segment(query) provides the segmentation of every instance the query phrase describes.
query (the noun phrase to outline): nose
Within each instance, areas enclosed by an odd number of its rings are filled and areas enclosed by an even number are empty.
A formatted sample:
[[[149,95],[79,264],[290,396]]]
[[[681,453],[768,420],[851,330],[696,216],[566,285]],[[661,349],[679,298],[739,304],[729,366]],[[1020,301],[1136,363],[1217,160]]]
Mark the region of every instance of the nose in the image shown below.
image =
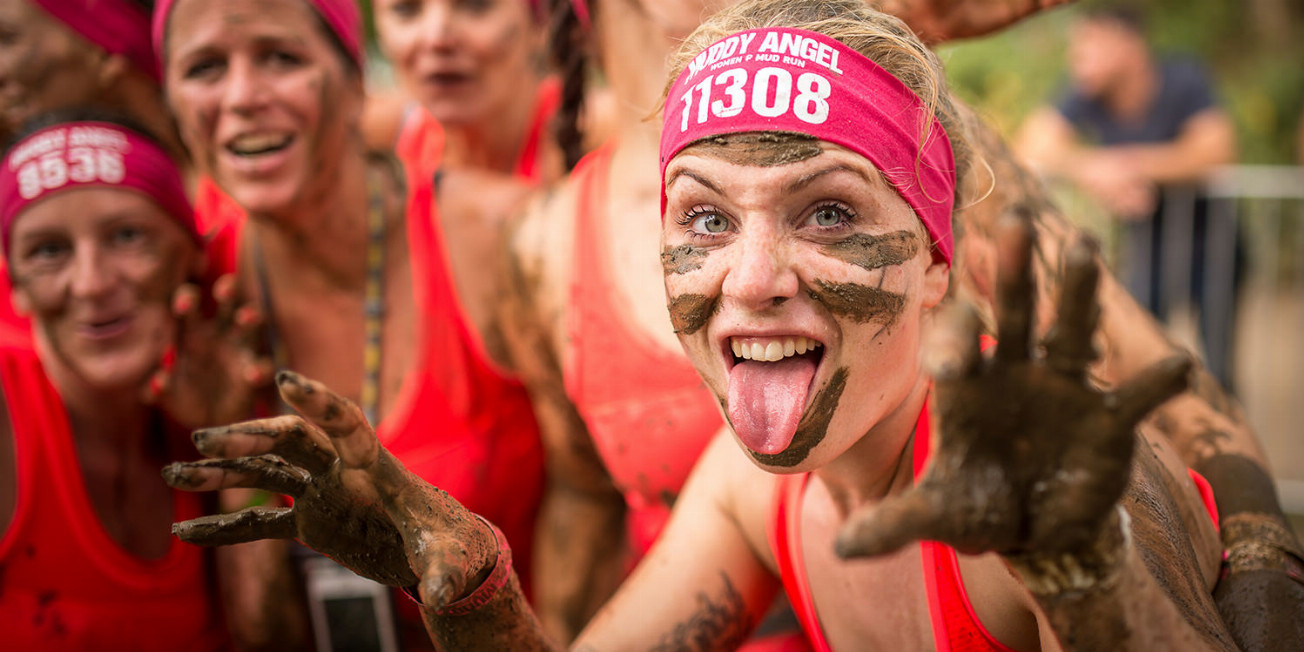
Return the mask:
[[[797,294],[799,286],[797,271],[790,262],[786,249],[773,233],[765,231],[751,234],[741,234],[738,253],[722,285],[723,296],[751,310],[762,311],[777,305]]]
[[[441,51],[451,50],[454,46],[454,37],[455,31],[453,27],[455,18],[451,3],[427,3],[419,27],[419,45],[426,49]]]
[[[113,286],[113,277],[108,267],[105,253],[98,247],[86,246],[78,248],[74,254],[69,289],[72,297],[82,299],[96,299],[106,295],[110,292]]]
[[[254,112],[266,103],[266,88],[256,66],[249,60],[242,58],[236,58],[230,63],[223,95],[224,104],[229,109],[237,113],[246,114]]]

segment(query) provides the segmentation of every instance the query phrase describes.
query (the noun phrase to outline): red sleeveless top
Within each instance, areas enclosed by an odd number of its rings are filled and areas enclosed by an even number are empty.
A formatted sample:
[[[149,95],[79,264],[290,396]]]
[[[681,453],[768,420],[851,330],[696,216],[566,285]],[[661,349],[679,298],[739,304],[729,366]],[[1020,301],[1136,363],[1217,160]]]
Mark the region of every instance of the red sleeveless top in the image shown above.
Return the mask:
[[[437,120],[418,104],[409,108],[401,126],[396,148],[405,164],[411,167],[410,171],[430,178],[437,172],[442,161],[445,137],[443,128]],[[513,167],[513,176],[534,186],[542,182],[543,173],[541,155],[550,137],[547,128],[559,106],[561,87],[559,80],[554,77],[547,77],[539,86],[532,117],[522,149]]]
[[[405,219],[417,313],[418,347],[412,354],[416,359],[391,409],[376,429],[381,442],[414,473],[452,495],[467,508],[488,518],[503,531],[515,551],[514,562],[524,586],[528,588],[535,521],[543,487],[543,451],[531,404],[522,383],[501,373],[487,358],[477,331],[467,323],[447,266],[445,248],[434,207],[433,175],[421,172],[427,164],[437,170],[442,134],[435,122],[436,130],[423,130],[419,139],[398,141],[396,153],[404,165],[408,193]],[[235,269],[243,220],[233,220],[210,241],[209,264],[224,266],[227,272]]]
[[[206,569],[203,550],[174,539],[165,557],[144,561],[121,548],[103,529],[86,492],[64,405],[33,351],[5,347],[0,350],[0,379],[9,409],[17,472],[17,503],[13,518],[0,542],[0,637],[6,650],[216,650],[227,646],[227,637]],[[197,494],[173,491],[174,519],[179,521],[199,516],[202,512]]]
[[[570,296],[568,331],[573,344],[563,367],[565,389],[587,425],[597,449],[617,487],[623,492],[629,507],[629,530],[636,552],[645,553],[666,523],[670,507],[704,448],[724,422],[716,402],[683,352],[666,350],[627,322],[626,312],[608,275],[619,269],[619,261],[610,260],[603,246],[606,220],[602,216],[608,197],[607,181],[612,145],[607,145],[586,156],[571,173],[578,190],[578,210],[575,227],[575,259]]]
[[[956,550],[936,541],[921,541],[922,568],[937,652],[1012,652],[1009,648],[995,639],[981,623],[968,597],[961,574]],[[781,580],[798,618],[815,652],[832,652],[823,634],[803,562],[800,526],[802,498],[810,476],[806,473],[778,477],[775,484],[774,505],[768,530],[771,548],[779,568]],[[928,405],[926,401],[917,422],[914,439],[913,466],[915,478],[921,473],[928,458],[931,432]],[[1205,479],[1193,470],[1189,471],[1206,509],[1216,528],[1219,523],[1211,487]],[[984,350],[991,340],[984,339]]]

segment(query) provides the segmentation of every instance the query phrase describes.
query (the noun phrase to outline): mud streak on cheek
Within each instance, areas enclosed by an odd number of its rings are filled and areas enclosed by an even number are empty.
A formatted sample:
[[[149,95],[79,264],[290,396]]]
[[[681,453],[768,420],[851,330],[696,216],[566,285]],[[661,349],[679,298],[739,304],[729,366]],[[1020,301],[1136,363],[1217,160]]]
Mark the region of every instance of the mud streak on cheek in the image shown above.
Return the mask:
[[[837,242],[820,247],[824,254],[871,271],[890,266],[900,265],[914,258],[919,250],[919,240],[917,234],[911,231],[902,230],[879,236],[867,234],[856,234]]]
[[[665,275],[682,274],[700,269],[709,254],[705,249],[686,244],[663,250],[661,254],[661,261]]]
[[[841,397],[845,390],[848,373],[848,367],[840,367],[833,373],[828,382],[816,395],[800,420],[791,444],[784,451],[773,454],[763,454],[747,449],[748,453],[757,461],[768,466],[783,467],[793,467],[803,462],[808,456],[811,450],[824,439]]]
[[[708,296],[697,294],[684,294],[675,297],[667,304],[673,326],[676,334],[691,335],[700,330],[717,310],[719,303],[719,296]]]
[[[877,322],[887,327],[893,326],[904,311],[905,305],[905,295],[874,287],[852,283],[834,283],[816,279],[813,289],[808,290],[809,295],[836,315],[847,317],[858,323]]]

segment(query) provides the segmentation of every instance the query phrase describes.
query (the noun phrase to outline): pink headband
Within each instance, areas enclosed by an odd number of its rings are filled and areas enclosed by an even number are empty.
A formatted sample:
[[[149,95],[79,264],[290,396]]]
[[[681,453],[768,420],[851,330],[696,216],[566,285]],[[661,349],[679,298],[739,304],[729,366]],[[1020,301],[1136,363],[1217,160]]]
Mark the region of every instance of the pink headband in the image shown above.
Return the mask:
[[[28,136],[12,147],[0,167],[0,243],[7,255],[12,226],[16,218],[33,204],[66,190],[88,187],[116,187],[138,192],[151,199],[176,220],[198,241],[199,237],[193,211],[176,164],[160,146],[141,134],[116,124],[101,122],[69,122],[48,127]]]
[[[329,27],[339,39],[359,69],[363,69],[362,34],[361,15],[355,0],[304,0],[316,9]],[[154,50],[161,69],[164,56],[164,39],[169,15],[177,0],[157,0],[152,20],[152,36]]]
[[[848,148],[871,161],[920,218],[940,254],[949,264],[953,250],[951,215],[956,180],[951,145],[945,131],[920,98],[895,77],[859,53],[832,38],[814,32],[788,28],[766,28],[735,33],[716,42],[693,59],[672,86],[667,97],[660,152],[662,178],[671,159],[688,145],[711,136],[746,132],[777,131],[801,133]],[[666,199],[663,186],[661,203],[664,216]]]
[[[585,31],[590,31],[592,27],[591,22],[591,17],[588,9],[586,0],[571,0],[571,4],[578,20],[580,24]]]
[[[160,80],[160,72],[149,41],[150,27],[150,14],[141,6],[128,0],[32,0],[33,3],[89,41],[111,54],[122,55],[135,66],[156,80]]]

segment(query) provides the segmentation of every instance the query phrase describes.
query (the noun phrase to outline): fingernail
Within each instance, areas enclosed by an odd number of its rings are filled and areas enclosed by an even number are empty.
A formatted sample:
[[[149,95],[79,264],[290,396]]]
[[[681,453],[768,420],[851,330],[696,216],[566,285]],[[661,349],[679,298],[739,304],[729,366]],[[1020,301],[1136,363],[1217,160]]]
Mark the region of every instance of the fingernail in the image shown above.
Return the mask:
[[[276,373],[276,381],[279,386],[297,386],[301,384],[299,380],[298,375],[291,371],[287,370],[282,370]]]

